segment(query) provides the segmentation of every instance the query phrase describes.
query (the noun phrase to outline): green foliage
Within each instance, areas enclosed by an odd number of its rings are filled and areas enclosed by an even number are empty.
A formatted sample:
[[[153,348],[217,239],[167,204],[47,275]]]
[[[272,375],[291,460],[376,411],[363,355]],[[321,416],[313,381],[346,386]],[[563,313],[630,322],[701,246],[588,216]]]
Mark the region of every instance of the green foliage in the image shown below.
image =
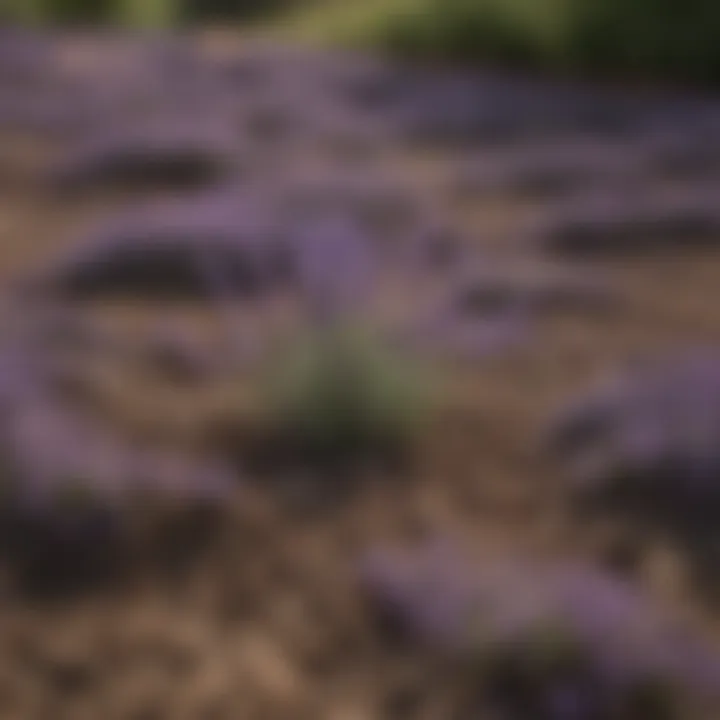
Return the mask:
[[[365,0],[356,3],[345,0],[4,0],[0,0],[0,14],[28,23],[50,22],[77,23],[117,22],[134,27],[165,27],[181,22],[263,19],[288,14],[297,33],[354,43],[371,44],[405,55],[455,60],[490,61],[539,67],[631,73],[660,77],[718,81],[720,75],[720,4],[713,0],[563,0]]]
[[[0,20],[4,21],[8,20],[17,21],[27,24],[36,24],[42,20],[46,12],[47,0],[4,0],[0,0]]]
[[[501,57],[506,61],[533,62],[552,53],[557,44],[552,32],[552,19],[558,16],[546,7],[542,14],[537,12],[537,4],[531,4],[524,0],[451,0],[443,2],[439,0],[421,0],[416,7],[379,19],[375,30],[378,42],[388,49],[402,53],[424,55],[445,59],[468,59]]]
[[[113,23],[140,29],[169,27],[179,22],[189,22],[221,19],[230,21],[240,19],[244,20],[263,17],[287,6],[290,0],[4,0],[0,0],[0,14],[25,23],[51,23],[90,24]]]
[[[568,50],[581,66],[610,68],[702,79],[720,79],[720,5],[710,0],[687,0],[683,4],[670,0],[633,0],[629,3],[618,0],[585,0],[574,9],[572,33],[567,39]]]
[[[621,72],[667,78],[684,78],[703,81],[720,79],[720,5],[713,0],[687,0],[683,4],[672,0],[386,0],[368,7],[364,15],[344,9],[340,3],[324,17],[317,11],[314,16],[323,33],[341,40],[360,41],[400,54],[447,60],[497,61],[502,63],[555,68],[571,71],[585,70]]]
[[[3,9],[5,15],[14,20],[26,23],[92,24],[117,23],[139,28],[152,27],[164,27],[172,25],[182,7],[180,0],[6,0],[6,5]]]
[[[388,352],[369,337],[361,333],[339,331],[299,344],[270,374],[265,395],[268,424],[274,436],[298,451],[321,460],[356,460],[377,454],[401,452],[409,446],[427,418],[432,402],[428,379],[407,361]]]
[[[143,29],[152,28],[161,28],[174,25],[179,18],[181,4],[176,0],[114,0],[115,4],[113,16],[115,20],[126,26]]]
[[[183,18],[190,21],[217,20],[232,20],[236,19],[253,20],[273,15],[293,4],[292,0],[185,0],[183,7]]]

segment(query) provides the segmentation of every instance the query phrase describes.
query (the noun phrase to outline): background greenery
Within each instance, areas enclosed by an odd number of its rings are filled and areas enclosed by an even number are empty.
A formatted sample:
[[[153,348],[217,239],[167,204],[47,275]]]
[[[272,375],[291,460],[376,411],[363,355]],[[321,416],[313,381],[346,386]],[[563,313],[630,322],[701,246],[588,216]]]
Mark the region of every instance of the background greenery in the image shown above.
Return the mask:
[[[297,16],[302,33],[355,44],[376,46],[399,54],[431,59],[492,62],[574,72],[596,71],[699,81],[720,81],[720,2],[713,0],[366,0],[358,5],[337,3],[329,7],[316,6]]]
[[[294,33],[344,43],[360,43],[407,55],[446,60],[492,61],[574,71],[608,71],[705,81],[720,81],[720,2],[716,0],[503,0],[4,0],[0,1],[5,16],[33,22],[119,22],[142,26],[165,26],[183,22],[277,18],[279,12],[291,21],[282,26]]]
[[[166,26],[181,22],[216,20],[249,20],[271,15],[291,4],[298,4],[296,0],[254,0],[0,0],[0,11],[7,18],[36,23],[121,23],[139,26]]]

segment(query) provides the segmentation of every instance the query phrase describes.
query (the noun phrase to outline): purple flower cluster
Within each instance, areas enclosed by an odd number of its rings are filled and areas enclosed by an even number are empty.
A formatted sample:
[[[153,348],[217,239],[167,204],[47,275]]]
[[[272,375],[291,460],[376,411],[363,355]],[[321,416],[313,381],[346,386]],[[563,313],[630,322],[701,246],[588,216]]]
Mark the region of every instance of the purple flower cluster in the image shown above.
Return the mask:
[[[54,261],[38,280],[38,289],[73,296],[120,294],[212,297],[256,293],[278,280],[279,246],[274,241],[276,233],[266,214],[248,202],[243,203],[228,195],[220,195],[152,206],[129,212],[107,222],[77,246]]]
[[[383,550],[368,558],[361,568],[361,584],[386,627],[389,620],[411,641],[424,643],[444,656],[462,660],[470,672],[471,702],[476,712],[489,705],[506,718],[541,718],[545,720],[643,720],[648,717],[677,717],[674,706],[688,697],[707,699],[720,689],[720,654],[633,586],[583,564],[569,563],[547,564],[509,557],[476,567],[447,544],[438,544],[418,551]]]
[[[658,500],[664,495],[668,505],[681,512],[692,506],[698,508],[717,507],[720,470],[718,443],[720,436],[720,359],[712,349],[698,349],[645,363],[590,391],[562,412],[550,429],[547,445],[562,461],[579,487],[601,492],[624,482],[626,491],[643,493]]]
[[[695,248],[712,247],[720,236],[720,216],[712,189],[693,188],[682,192],[620,194],[608,192],[592,195],[580,202],[576,200],[553,208],[542,216],[534,233],[539,245],[550,253],[571,258],[645,255],[664,250],[684,251]]]
[[[171,507],[221,507],[235,486],[235,474],[223,465],[168,452],[142,449],[122,439],[105,426],[62,403],[51,382],[54,350],[40,362],[33,361],[33,354],[43,349],[35,337],[27,336],[22,344],[5,348],[0,356],[0,465],[3,471],[0,486],[0,552],[15,572],[18,582],[28,590],[50,592],[108,578],[120,568],[116,564],[129,549],[126,536],[139,503],[149,497]]]
[[[369,240],[360,229],[342,217],[311,224],[298,233],[294,239],[296,243],[297,274],[310,308],[311,316],[322,325],[342,321],[362,307],[371,292],[374,274],[375,256]]]
[[[166,117],[163,122],[147,121],[136,127],[124,125],[119,129],[107,129],[96,137],[84,139],[80,146],[69,150],[66,156],[52,172],[51,181],[59,190],[96,188],[110,185],[145,186],[149,183],[174,187],[206,185],[226,177],[233,171],[238,146],[233,136],[221,127],[213,126],[206,121],[183,122],[176,118]]]

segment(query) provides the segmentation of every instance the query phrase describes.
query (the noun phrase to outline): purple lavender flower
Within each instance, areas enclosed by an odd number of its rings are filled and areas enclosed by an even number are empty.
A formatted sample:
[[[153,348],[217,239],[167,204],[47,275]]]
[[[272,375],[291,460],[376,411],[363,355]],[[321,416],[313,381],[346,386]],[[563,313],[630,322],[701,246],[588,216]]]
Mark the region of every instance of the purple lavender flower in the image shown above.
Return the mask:
[[[298,278],[309,303],[312,316],[322,324],[331,323],[356,312],[372,291],[375,259],[369,240],[360,229],[342,217],[334,217],[321,222],[313,223],[302,229],[294,239]]]
[[[628,184],[641,178],[644,171],[642,154],[636,151],[633,145],[622,146],[581,141],[566,142],[545,144],[528,148],[524,147],[515,151],[499,151],[493,156],[471,161],[462,171],[453,189],[462,197],[476,197],[491,194],[505,193],[541,199],[575,194],[577,190],[604,187],[616,187],[622,183]]]
[[[584,203],[574,202],[554,208],[550,213],[540,217],[538,225],[533,232],[534,237],[542,248],[554,254],[570,258],[620,255],[631,256],[665,250],[678,251],[712,246],[720,235],[720,215],[712,195],[695,189],[682,192],[669,192],[651,195],[606,193],[594,196]]]
[[[134,127],[122,127],[85,140],[81,146],[70,150],[66,158],[52,173],[52,182],[61,190],[84,189],[117,184],[132,186],[152,184],[184,187],[210,184],[230,175],[233,170],[238,148],[231,134],[224,128],[200,122],[180,122],[166,117],[163,122],[157,121]]]
[[[690,123],[685,122],[680,127],[662,128],[651,134],[646,143],[647,163],[651,170],[662,175],[679,179],[699,179],[716,177],[720,167],[720,155],[716,152],[715,131],[706,129],[693,132],[688,132]]]
[[[720,686],[720,653],[633,586],[590,567],[571,563],[541,563],[510,557],[476,567],[449,545],[436,543],[416,551],[387,550],[373,555],[361,566],[361,584],[387,623],[388,616],[405,631],[405,636],[428,645],[443,654],[466,660],[481,691],[472,702],[493,705],[509,718],[605,720],[646,717],[637,703],[658,702],[658,711],[670,712],[674,699],[684,695],[711,698]]]
[[[109,222],[67,253],[52,262],[50,268],[37,282],[39,288],[73,297],[119,294],[182,296],[192,295],[210,297],[253,293],[271,286],[278,278],[278,251],[275,228],[261,207],[242,203],[220,195],[181,203],[170,202],[127,213]],[[205,257],[209,253],[223,270],[218,276],[208,273]]]
[[[717,400],[720,395],[720,361],[713,350],[700,349],[646,363],[589,392],[563,412],[549,432],[548,446],[566,467],[579,488],[588,487],[601,492],[621,482],[628,493],[649,493],[658,501],[664,496],[669,506],[681,513],[693,506],[710,511],[719,496],[717,480],[720,470],[717,442],[720,432],[720,413]]]
[[[5,82],[15,82],[24,83],[41,81],[47,79],[54,69],[55,53],[56,48],[52,38],[45,34],[18,27],[3,27],[0,31],[0,78]]]
[[[544,262],[504,262],[486,258],[476,263],[469,263],[459,270],[449,294],[458,311],[470,314],[483,314],[522,308],[531,313],[571,312],[577,310],[606,310],[612,303],[612,292],[609,286],[596,272],[589,274],[562,265]]]

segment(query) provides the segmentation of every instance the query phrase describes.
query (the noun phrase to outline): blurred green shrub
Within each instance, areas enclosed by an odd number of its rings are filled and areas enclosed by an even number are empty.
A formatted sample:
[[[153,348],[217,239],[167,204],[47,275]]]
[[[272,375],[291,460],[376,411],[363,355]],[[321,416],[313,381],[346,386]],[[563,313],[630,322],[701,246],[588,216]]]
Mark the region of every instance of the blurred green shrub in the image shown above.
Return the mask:
[[[364,18],[363,41],[400,54],[442,59],[492,61],[576,70],[628,72],[665,78],[684,78],[703,81],[720,79],[720,3],[710,0],[611,0],[390,0],[376,6],[371,20]],[[334,29],[341,34],[356,35],[352,27],[344,26],[339,16]]]
[[[346,464],[381,458],[396,459],[409,450],[429,416],[434,400],[434,387],[429,378],[408,360],[390,352],[368,335],[358,331],[337,330],[300,343],[269,372],[263,394],[266,430],[282,454],[324,464]]]
[[[499,57],[507,61],[534,61],[551,53],[558,40],[549,33],[557,15],[549,13],[548,1],[531,3],[527,0],[418,0],[414,6],[407,4],[400,10],[378,17],[377,24],[369,31],[375,34],[374,40],[386,49],[404,54],[413,54],[444,59],[493,59]],[[547,6],[538,13],[538,5]]]
[[[214,20],[247,20],[264,17],[297,2],[292,0],[4,0],[0,0],[0,15],[25,22],[49,22],[89,24],[116,23],[138,27],[165,27],[175,23]]]
[[[172,24],[181,9],[182,3],[178,0],[7,0],[2,8],[2,17],[26,23],[93,24],[119,23],[142,27],[153,26],[165,27]]]
[[[235,19],[250,20],[267,17],[298,3],[298,0],[184,0],[182,13],[185,20],[192,21]]]
[[[118,22],[122,25],[137,28],[161,28],[174,25],[180,18],[181,4],[178,0],[114,0],[107,19]],[[99,22],[104,18],[98,18]]]
[[[586,0],[573,4],[567,0],[572,12],[572,24],[566,41],[568,57],[583,67],[625,69],[638,72],[716,81],[720,79],[720,4],[711,0],[624,0]]]

